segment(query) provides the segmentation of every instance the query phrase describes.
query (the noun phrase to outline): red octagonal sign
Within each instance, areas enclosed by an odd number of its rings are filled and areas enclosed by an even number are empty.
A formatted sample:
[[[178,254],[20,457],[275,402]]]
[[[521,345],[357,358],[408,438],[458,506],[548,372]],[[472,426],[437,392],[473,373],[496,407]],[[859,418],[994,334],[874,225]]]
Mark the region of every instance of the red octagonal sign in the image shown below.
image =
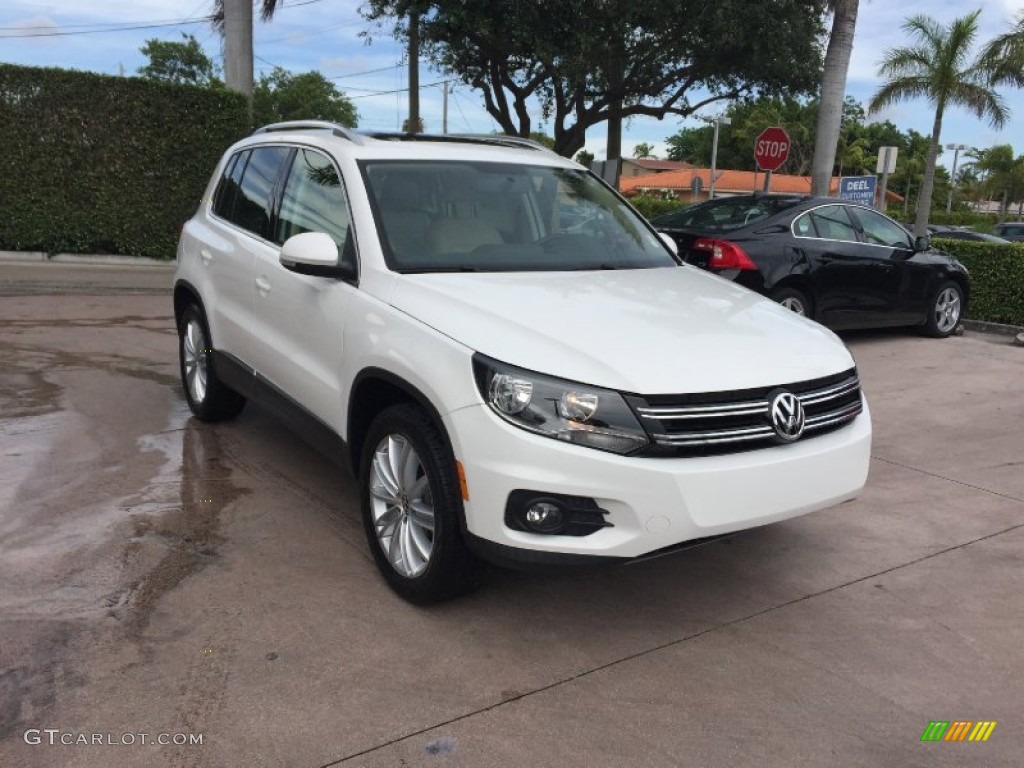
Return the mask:
[[[787,132],[781,127],[768,127],[755,139],[754,158],[759,168],[766,171],[776,171],[785,163],[788,158],[790,147],[790,140]]]

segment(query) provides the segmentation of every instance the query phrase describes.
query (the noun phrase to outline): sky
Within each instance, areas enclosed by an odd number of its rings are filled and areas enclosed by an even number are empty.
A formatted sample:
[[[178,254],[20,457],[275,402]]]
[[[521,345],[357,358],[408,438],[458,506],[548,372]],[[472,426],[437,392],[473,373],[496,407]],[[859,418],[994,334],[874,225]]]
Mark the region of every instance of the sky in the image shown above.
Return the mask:
[[[139,50],[147,39],[180,40],[182,32],[193,33],[211,57],[221,62],[221,40],[202,18],[211,12],[212,0],[106,0],[94,3],[77,0],[4,0],[0,6],[0,62],[131,75],[147,62]],[[256,20],[254,45],[256,76],[277,66],[296,72],[317,70],[330,78],[358,106],[360,128],[370,130],[398,130],[407,112],[407,73],[401,48],[384,29],[375,28],[359,15],[360,0],[287,0],[269,24]],[[1024,11],[1024,0],[930,0],[926,3],[903,0],[862,0],[846,92],[865,104],[878,87],[877,63],[885,49],[907,43],[900,26],[907,16],[923,12],[943,23],[981,7],[981,42],[1007,29],[1017,13]],[[947,109],[941,141],[983,148],[1002,143],[1013,144],[1016,155],[1024,152],[1024,91],[1005,88],[1001,91],[1012,117],[1000,132],[958,108]],[[491,132],[498,127],[482,106],[482,97],[466,85],[455,83],[449,102],[449,132]],[[634,118],[624,126],[623,153],[630,155],[638,142],[653,144],[656,156],[665,156],[665,139],[684,127],[703,125],[697,119]],[[427,132],[440,132],[442,120],[442,82],[448,75],[421,63],[421,113]],[[927,135],[931,132],[933,113],[927,102],[904,102],[876,117]],[[605,128],[600,125],[588,130],[586,148],[599,159],[604,158]],[[939,162],[950,166],[953,153],[946,151]],[[713,105],[702,113],[710,117],[720,111]],[[534,118],[543,131],[539,113]]]

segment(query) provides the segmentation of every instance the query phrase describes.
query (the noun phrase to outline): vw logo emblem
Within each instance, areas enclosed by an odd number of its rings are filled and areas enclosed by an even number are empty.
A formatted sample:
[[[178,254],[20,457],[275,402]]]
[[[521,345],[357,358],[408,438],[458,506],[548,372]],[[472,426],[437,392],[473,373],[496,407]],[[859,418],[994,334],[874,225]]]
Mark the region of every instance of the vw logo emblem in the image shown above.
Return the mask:
[[[774,396],[770,402],[770,417],[772,426],[778,438],[784,442],[792,442],[800,438],[804,430],[805,424],[805,413],[801,402],[795,395],[787,391],[783,391]]]

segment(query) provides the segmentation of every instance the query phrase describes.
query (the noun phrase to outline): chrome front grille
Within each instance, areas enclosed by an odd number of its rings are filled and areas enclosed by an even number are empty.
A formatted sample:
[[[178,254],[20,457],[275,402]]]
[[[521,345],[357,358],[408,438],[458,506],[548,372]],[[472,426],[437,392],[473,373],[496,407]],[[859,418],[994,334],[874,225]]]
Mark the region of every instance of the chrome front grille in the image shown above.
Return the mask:
[[[801,403],[805,416],[803,440],[840,428],[855,419],[863,410],[859,379],[855,368],[834,376],[791,384],[742,391],[694,395],[628,397],[630,403],[662,455],[698,455],[749,450],[774,444],[779,441],[769,414],[771,398],[780,391],[791,391]]]

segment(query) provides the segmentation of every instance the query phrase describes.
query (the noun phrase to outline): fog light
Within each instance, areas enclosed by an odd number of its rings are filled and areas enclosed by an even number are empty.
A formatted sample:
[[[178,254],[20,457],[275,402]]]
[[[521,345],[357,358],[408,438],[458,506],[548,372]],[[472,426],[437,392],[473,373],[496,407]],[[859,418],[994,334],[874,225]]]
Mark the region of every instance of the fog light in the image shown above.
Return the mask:
[[[560,506],[550,501],[536,501],[527,508],[524,517],[526,524],[530,529],[539,533],[550,533],[558,530],[564,525],[564,515]]]

